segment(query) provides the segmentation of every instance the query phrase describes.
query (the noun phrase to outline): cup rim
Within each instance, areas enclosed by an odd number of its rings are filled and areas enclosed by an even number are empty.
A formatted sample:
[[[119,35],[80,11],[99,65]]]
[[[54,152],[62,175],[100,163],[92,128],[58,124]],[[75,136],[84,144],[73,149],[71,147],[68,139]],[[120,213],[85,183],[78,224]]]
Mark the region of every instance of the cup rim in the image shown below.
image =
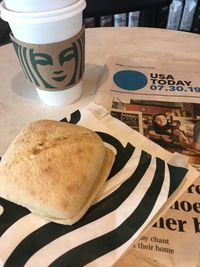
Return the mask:
[[[55,1],[43,0],[41,4],[41,0],[20,0],[20,8],[18,8],[19,4],[16,0],[5,0],[5,5],[8,10],[10,10],[18,12],[41,12],[53,10],[65,7],[73,4],[80,0],[59,0]],[[46,9],[46,5],[48,5],[48,9]]]
[[[83,10],[86,6],[86,1],[84,0],[79,0],[73,4],[66,7],[48,11],[36,12],[19,12],[7,9],[5,5],[5,0],[0,3],[0,6],[1,18],[9,22],[13,22],[15,21],[20,23],[24,22],[32,24],[33,23],[45,23],[50,21],[48,20],[54,21],[59,20],[64,18],[68,18],[78,14],[79,13],[83,11]]]

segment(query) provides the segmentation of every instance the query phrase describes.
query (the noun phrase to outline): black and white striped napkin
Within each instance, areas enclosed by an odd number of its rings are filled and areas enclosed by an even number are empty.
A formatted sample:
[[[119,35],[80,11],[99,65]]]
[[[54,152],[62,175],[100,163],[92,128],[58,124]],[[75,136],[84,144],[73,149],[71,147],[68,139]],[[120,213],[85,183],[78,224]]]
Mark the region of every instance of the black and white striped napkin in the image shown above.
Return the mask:
[[[181,193],[181,188],[195,180],[199,174],[191,167],[186,167],[182,158],[177,155],[171,155],[124,124],[111,116],[102,106],[92,104],[73,113],[61,120],[72,123],[76,123],[96,131],[107,145],[115,152],[116,158],[110,175],[87,214],[78,222],[71,226],[66,226],[47,221],[31,213],[26,209],[0,198],[0,266],[15,267],[43,267],[49,266],[54,267],[103,266],[112,266],[143,232],[154,223],[160,211],[164,211]]]

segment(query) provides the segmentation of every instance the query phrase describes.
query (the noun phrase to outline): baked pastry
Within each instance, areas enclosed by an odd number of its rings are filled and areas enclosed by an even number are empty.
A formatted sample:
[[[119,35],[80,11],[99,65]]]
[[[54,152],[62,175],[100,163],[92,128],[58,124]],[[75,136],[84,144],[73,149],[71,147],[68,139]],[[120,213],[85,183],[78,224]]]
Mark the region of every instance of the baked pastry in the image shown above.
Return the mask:
[[[84,127],[68,123],[49,120],[39,120],[31,123],[21,131],[10,145],[0,163],[0,197],[1,197],[27,208],[33,212],[48,220],[63,224],[72,224],[76,222],[86,213],[100,188],[106,180],[110,172],[114,159],[114,153],[106,147],[100,137],[94,132]]]

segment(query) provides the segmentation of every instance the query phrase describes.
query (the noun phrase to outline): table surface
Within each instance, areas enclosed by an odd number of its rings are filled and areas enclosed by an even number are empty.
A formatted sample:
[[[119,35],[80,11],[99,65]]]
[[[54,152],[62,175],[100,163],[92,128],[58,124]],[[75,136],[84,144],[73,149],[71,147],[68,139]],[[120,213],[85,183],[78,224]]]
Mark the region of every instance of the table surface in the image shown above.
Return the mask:
[[[200,35],[177,31],[173,31],[164,29],[142,28],[113,28],[96,28],[86,29],[86,69],[83,81],[83,92],[81,98],[73,104],[62,107],[51,107],[44,104],[40,101],[35,90],[26,80],[19,64],[13,48],[11,44],[0,47],[0,108],[0,127],[1,131],[0,150],[0,155],[3,155],[10,143],[19,131],[29,122],[40,119],[54,119],[59,120],[68,116],[72,112],[92,102],[97,86],[98,79],[101,75],[103,65],[108,55],[112,55],[131,59],[136,58],[155,59],[159,59],[163,64],[167,61],[172,63],[176,61],[184,63],[196,63],[200,65]]]

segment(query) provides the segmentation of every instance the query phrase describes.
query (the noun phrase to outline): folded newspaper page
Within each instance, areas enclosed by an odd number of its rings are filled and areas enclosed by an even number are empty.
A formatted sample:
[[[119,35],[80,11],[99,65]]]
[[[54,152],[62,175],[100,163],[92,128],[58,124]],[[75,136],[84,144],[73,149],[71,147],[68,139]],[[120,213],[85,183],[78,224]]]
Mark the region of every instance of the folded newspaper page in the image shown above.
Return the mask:
[[[139,59],[131,60],[110,56],[104,67],[104,72],[99,84],[95,99],[95,103],[100,104],[107,108],[113,116],[117,118],[158,146],[175,155],[183,155],[177,159],[180,164],[187,158],[189,163],[194,166],[197,170],[200,170],[200,75],[198,63],[193,63],[177,62],[162,64],[158,61],[146,60]],[[195,182],[190,185],[185,192],[157,221],[134,245],[128,252],[125,258],[120,258],[124,263],[128,257],[133,258],[137,250],[143,257],[147,257],[167,267],[177,267],[188,266],[195,267],[200,265],[200,251],[199,247],[200,227],[200,203],[199,199],[200,189],[200,177]],[[155,149],[150,152],[155,155],[159,151]]]
[[[169,153],[139,133],[109,114],[103,106],[92,104],[65,116],[62,121],[68,123],[76,123],[94,130],[101,137],[105,144],[115,152],[115,161],[109,177],[98,194],[92,206],[82,219],[71,226],[57,224],[43,219],[20,206],[0,198],[0,266],[26,266],[39,267],[53,266],[57,267],[68,266],[72,267],[85,266],[113,266],[134,244],[157,220],[185,191],[197,178],[199,174],[180,154]],[[150,151],[157,151],[158,156],[153,155]],[[140,142],[140,146],[135,145]]]
[[[183,196],[176,201],[167,212],[165,212],[147,233],[141,237],[139,241],[134,246],[133,251],[136,250],[141,252],[142,256],[150,257],[156,261],[163,264],[168,267],[177,267],[188,266],[195,267],[200,265],[200,250],[199,246],[200,230],[200,179],[197,179],[186,191]]]
[[[188,66],[182,62],[178,64],[174,62],[172,67],[171,63],[162,64],[157,61],[150,61],[138,60],[132,61],[120,58],[110,57],[105,65],[102,79],[100,81],[98,90],[95,99],[95,103],[103,105],[110,111],[112,115],[128,125],[132,128],[170,152],[176,152],[189,157],[189,163],[194,164],[197,168],[200,163],[200,72],[198,71],[199,65],[195,63]]]

